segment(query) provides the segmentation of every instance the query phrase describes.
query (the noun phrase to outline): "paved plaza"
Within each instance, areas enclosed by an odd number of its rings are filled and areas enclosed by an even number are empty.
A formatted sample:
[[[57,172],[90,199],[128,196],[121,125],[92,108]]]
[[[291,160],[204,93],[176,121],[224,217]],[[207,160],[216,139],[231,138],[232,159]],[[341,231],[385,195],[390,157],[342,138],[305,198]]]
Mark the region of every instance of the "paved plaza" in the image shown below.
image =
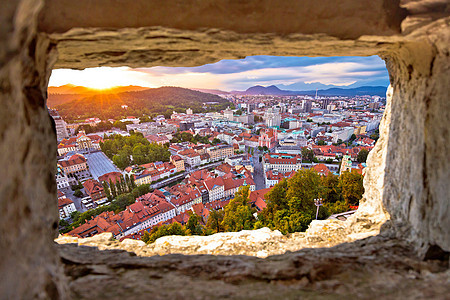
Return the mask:
[[[97,180],[98,180],[98,177],[110,172],[120,172],[120,171],[108,158],[103,152],[99,151],[100,152],[95,152],[87,154],[85,154],[89,168],[90,173],[91,173],[93,178]]]

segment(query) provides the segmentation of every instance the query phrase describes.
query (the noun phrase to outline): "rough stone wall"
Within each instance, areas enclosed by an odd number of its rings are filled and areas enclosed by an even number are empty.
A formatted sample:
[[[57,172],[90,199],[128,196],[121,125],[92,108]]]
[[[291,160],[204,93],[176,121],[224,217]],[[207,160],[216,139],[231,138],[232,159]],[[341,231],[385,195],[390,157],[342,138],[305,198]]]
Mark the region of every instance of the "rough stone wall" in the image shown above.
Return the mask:
[[[418,260],[411,248],[403,241],[378,235],[367,239],[341,244],[332,248],[306,249],[281,255],[273,255],[264,259],[243,255],[193,255],[185,256],[176,254],[150,257],[137,257],[133,254],[118,250],[98,250],[94,247],[77,246],[73,244],[58,246],[63,262],[65,273],[69,279],[70,296],[74,299],[233,299],[431,299],[447,300],[450,293],[448,263],[440,261],[425,261]],[[109,240],[104,234],[78,242],[86,245],[112,249],[118,242]],[[142,248],[136,240],[127,244],[129,250]],[[241,249],[251,248],[250,238]],[[266,243],[259,238],[254,239]]]
[[[37,298],[46,299],[64,295],[64,289],[58,278],[62,274],[57,255],[52,241],[56,233],[58,218],[56,199],[55,169],[56,157],[55,133],[45,105],[47,80],[51,70],[51,47],[48,39],[37,36],[37,14],[42,6],[42,0],[2,1],[0,16],[0,132],[0,260],[0,299],[28,299]]]
[[[54,67],[82,68],[102,65],[139,67],[159,65],[172,66],[194,66],[229,58],[240,58],[250,55],[320,56],[341,55],[379,55],[386,60],[391,79],[390,93],[386,112],[381,125],[381,138],[368,158],[368,170],[365,183],[366,192],[359,211],[350,221],[355,227],[355,232],[362,226],[379,226],[391,217],[392,222],[385,225],[386,230],[394,229],[397,235],[413,241],[418,253],[423,257],[434,244],[445,251],[449,251],[448,214],[448,172],[446,155],[448,137],[448,105],[445,99],[448,95],[449,5],[446,1],[436,0],[410,1],[404,0],[399,3],[392,1],[349,2],[341,1],[334,9],[343,27],[337,26],[335,17],[328,14],[322,9],[326,6],[306,1],[304,7],[298,8],[295,3],[287,1],[281,6],[270,1],[264,2],[264,11],[256,2],[250,1],[244,7],[254,13],[246,19],[223,17],[223,11],[235,12],[236,5],[213,5],[209,2],[196,2],[186,10],[178,11],[183,5],[176,1],[172,5],[158,6],[151,16],[143,17],[134,23],[127,19],[122,23],[101,18],[96,10],[87,17],[76,13],[62,21],[52,13],[52,8],[59,8],[68,15],[72,5],[66,1],[49,1],[40,18],[40,30],[45,31],[56,45],[60,56]],[[265,14],[272,7],[271,21],[258,28],[254,26]],[[137,6],[143,9],[148,5],[137,2],[130,6],[130,11],[139,15]],[[315,29],[302,24],[307,15],[314,20]],[[161,21],[161,15],[175,14],[179,19]],[[198,19],[184,22],[188,15],[201,13]],[[286,5],[297,12],[294,17],[286,12]],[[112,13],[121,7],[117,4],[110,8]],[[374,15],[365,20],[367,11]],[[210,19],[208,15],[216,15],[218,19]],[[80,5],[91,5],[83,0]],[[49,22],[55,18],[61,22]],[[356,10],[358,14],[347,14]],[[352,30],[347,29],[352,24]]]
[[[380,137],[375,146],[370,152],[367,161],[367,167],[364,179],[364,184],[365,192],[356,213],[349,218],[348,222],[355,232],[364,231],[365,227],[370,226],[380,226],[390,219],[390,216],[383,204],[383,191],[386,179],[387,180],[385,172],[387,151],[388,152],[389,131],[392,113],[391,109],[392,105],[393,88],[389,85],[386,95],[386,106],[384,114],[379,127]]]
[[[450,60],[449,56],[450,34],[448,27],[450,21],[448,18],[427,25],[415,34],[419,41],[408,44],[398,49],[391,57],[387,58],[388,68],[393,81],[393,98],[391,102],[391,121],[388,133],[387,155],[385,165],[385,182],[383,194],[384,205],[389,212],[398,236],[406,237],[415,244],[420,255],[428,257],[438,255],[440,250],[450,252],[449,185],[450,168],[449,153],[450,104],[448,98],[450,94]]]
[[[75,2],[70,0],[47,0],[41,15],[39,26],[40,30],[48,33],[65,32],[73,28],[108,28],[116,29],[160,26],[180,30],[197,30],[201,28],[212,28],[221,29],[238,33],[275,33],[281,35],[293,33],[312,34],[320,33],[344,39],[354,39],[363,35],[392,35],[400,32],[400,23],[407,13],[398,4],[399,0],[342,0],[338,1],[330,0],[305,0],[301,1],[291,0],[254,0],[238,1],[192,0],[188,1],[182,0],[123,0],[119,1],[101,0],[92,1],[88,0],[79,0]]]

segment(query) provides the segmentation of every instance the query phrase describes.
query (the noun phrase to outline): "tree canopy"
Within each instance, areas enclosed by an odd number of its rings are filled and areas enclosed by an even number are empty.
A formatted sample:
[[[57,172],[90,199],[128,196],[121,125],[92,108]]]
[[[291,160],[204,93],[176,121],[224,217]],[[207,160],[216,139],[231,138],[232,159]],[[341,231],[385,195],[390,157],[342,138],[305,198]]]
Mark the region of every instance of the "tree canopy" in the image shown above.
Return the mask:
[[[145,231],[141,239],[143,241],[149,244],[154,242],[159,238],[164,236],[173,235],[179,235],[184,236],[188,234],[188,233],[185,227],[180,224],[181,223],[174,222],[173,224],[167,225],[156,226],[152,228],[151,232]]]
[[[351,205],[359,205],[359,200],[361,199],[364,192],[363,181],[363,176],[356,171],[355,169],[350,172],[344,172],[340,175],[339,180],[339,186],[342,192],[342,196],[346,204]]]
[[[135,133],[127,137],[119,135],[115,135],[101,143],[100,144],[101,149],[114,163],[119,168],[123,169],[132,164],[143,164],[158,161],[169,161],[170,157],[170,153],[167,148],[167,147],[159,145],[155,143],[151,143],[146,139],[145,139],[141,133]]]
[[[360,163],[365,163],[367,159],[367,157],[369,153],[369,151],[368,150],[363,148],[363,149],[360,150],[357,156],[357,161]]]
[[[233,232],[243,230],[248,230],[253,229],[254,225],[256,221],[253,215],[253,211],[248,202],[249,191],[249,187],[240,187],[238,191],[235,195],[235,198],[230,200],[229,204],[225,208],[224,217],[222,223],[222,225],[225,231],[231,231]]]
[[[338,213],[349,210],[349,205],[356,205],[361,197],[364,190],[362,183],[362,176],[356,172],[350,174],[345,174],[342,179],[339,177],[330,173],[328,176],[320,176],[314,169],[301,169],[290,179],[281,181],[277,184],[265,195],[267,206],[258,215],[258,220],[255,225],[255,228],[260,228],[266,226],[274,230],[278,230],[285,234],[293,232],[304,231],[315,217],[316,207],[314,203],[314,199],[319,198],[323,199],[324,204],[319,210],[319,219],[327,218],[330,214]]]

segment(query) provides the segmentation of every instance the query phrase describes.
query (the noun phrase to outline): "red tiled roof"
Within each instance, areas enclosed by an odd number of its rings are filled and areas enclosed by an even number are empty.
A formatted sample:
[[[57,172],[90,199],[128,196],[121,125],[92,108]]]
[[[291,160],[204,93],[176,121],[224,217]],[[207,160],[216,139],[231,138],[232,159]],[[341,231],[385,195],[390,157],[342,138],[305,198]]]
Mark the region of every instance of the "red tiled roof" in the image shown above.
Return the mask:
[[[101,182],[106,181],[108,184],[111,180],[114,183],[116,183],[116,181],[121,180],[122,176],[123,175],[119,172],[111,172],[107,173],[102,175],[103,176],[98,177],[98,181]]]
[[[318,173],[326,176],[331,172],[325,164],[320,164],[322,163],[315,165],[311,168],[317,171]]]
[[[103,191],[103,186],[97,180],[89,179],[83,183],[83,187],[84,186],[86,192],[90,195],[96,192]]]
[[[63,160],[59,161],[59,163],[62,167],[66,167],[83,163],[86,163],[86,159],[83,155],[79,154],[74,154],[67,160]]]
[[[267,188],[265,189],[258,190],[252,191],[250,192],[249,197],[249,203],[256,203],[256,202],[260,197],[263,201],[265,199],[265,195],[273,188]]]
[[[212,178],[205,181],[204,182],[205,186],[210,190],[214,189],[215,186],[224,186],[224,182],[222,178],[220,177],[216,177],[218,178]]]
[[[68,198],[64,197],[60,197],[59,199],[58,197],[58,208],[60,209],[67,205],[69,205],[73,203],[73,201]]]
[[[263,198],[257,198],[256,202],[255,200],[255,205],[260,211],[264,209],[264,207],[265,209],[267,205]]]

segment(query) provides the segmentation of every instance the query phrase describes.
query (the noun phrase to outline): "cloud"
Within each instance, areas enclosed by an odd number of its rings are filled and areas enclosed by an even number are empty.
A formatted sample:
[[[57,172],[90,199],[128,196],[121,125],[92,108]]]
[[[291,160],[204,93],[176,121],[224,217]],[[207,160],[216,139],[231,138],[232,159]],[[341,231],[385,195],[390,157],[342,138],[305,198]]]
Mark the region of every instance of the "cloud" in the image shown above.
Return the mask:
[[[384,63],[378,56],[362,57],[287,57],[265,56],[252,56],[239,60],[223,60],[216,63],[195,67],[160,67],[132,69],[128,68],[97,68],[91,75],[87,69],[83,71],[65,70],[54,70],[55,76],[65,77],[65,79],[51,77],[50,84],[71,80],[84,83],[88,77],[91,83],[107,79],[107,81],[116,85],[126,81],[127,85],[132,84],[153,87],[168,85],[192,88],[208,88],[230,90],[242,90],[254,85],[280,85],[284,87],[290,86],[295,87],[310,83],[324,85],[357,87],[374,81],[388,83],[388,74]],[[73,72],[85,72],[88,76]]]

